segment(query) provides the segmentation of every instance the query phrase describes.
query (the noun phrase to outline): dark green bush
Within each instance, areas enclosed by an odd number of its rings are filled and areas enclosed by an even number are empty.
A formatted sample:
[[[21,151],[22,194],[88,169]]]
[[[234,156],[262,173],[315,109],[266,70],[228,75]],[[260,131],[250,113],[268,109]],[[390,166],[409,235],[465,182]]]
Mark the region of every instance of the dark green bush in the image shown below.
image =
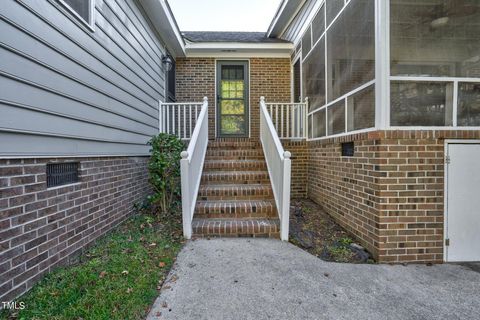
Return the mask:
[[[153,137],[148,143],[151,147],[150,151],[151,157],[148,163],[149,177],[149,181],[153,189],[154,194],[148,197],[149,202],[155,207],[159,214],[164,214],[171,210],[174,203],[180,195],[180,165],[181,153],[185,148],[184,144],[177,136],[161,133]]]

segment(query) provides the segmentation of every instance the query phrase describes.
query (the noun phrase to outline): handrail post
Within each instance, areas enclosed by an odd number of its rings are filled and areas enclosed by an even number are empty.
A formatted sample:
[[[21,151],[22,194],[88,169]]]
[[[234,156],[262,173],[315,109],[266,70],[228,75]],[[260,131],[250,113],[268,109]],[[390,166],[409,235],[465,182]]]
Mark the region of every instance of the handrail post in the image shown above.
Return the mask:
[[[188,157],[189,155],[187,151],[183,151],[181,154],[180,166],[181,172],[181,184],[182,206],[182,211],[183,233],[185,238],[190,239],[192,234],[191,215],[191,208],[189,188],[189,162]]]
[[[290,194],[291,172],[291,154],[288,150],[284,152],[283,168],[283,179],[282,183],[283,183],[282,193],[283,191],[281,209],[282,211],[280,236],[282,241],[288,241],[289,235],[289,221],[290,199]]]
[[[159,122],[159,132],[162,133],[163,133],[162,122],[162,101],[159,100],[158,108],[158,112],[159,118],[158,116]]]

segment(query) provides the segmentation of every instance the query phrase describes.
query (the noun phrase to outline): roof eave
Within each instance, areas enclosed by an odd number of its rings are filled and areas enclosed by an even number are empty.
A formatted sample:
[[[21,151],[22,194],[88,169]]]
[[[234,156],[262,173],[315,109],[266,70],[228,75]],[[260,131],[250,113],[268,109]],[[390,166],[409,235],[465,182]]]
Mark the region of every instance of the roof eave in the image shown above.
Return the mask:
[[[181,34],[174,16],[166,0],[139,0],[144,9],[148,17],[164,42],[169,52],[176,57],[181,57],[185,56],[185,43]]]
[[[282,57],[289,58],[293,48],[293,44],[289,43],[251,43],[229,42],[204,42],[200,43],[187,43],[186,48],[186,57],[246,57],[244,58],[252,57]]]
[[[267,31],[267,37],[280,37],[295,15],[298,11],[300,7],[304,4],[306,0],[282,0],[278,9]]]

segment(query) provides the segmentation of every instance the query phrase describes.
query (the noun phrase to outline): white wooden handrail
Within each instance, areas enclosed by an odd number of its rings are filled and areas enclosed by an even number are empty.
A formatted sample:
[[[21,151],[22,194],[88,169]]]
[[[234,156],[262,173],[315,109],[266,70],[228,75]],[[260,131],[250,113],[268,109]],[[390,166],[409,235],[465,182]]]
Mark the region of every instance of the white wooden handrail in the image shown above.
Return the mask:
[[[196,201],[201,179],[208,142],[208,98],[204,97],[200,112],[187,149],[181,153],[181,182],[182,204],[182,216],[184,237],[190,239],[192,235],[192,222]]]
[[[202,103],[196,102],[191,102],[169,103],[159,102],[159,132],[172,134],[177,136],[183,140],[187,140],[191,139],[192,135],[200,114],[202,106]]]
[[[307,122],[308,102],[308,98],[305,98],[305,102],[301,103],[266,103],[266,109],[269,113],[270,117],[280,139],[290,139],[292,140],[307,139]]]
[[[282,241],[288,241],[289,231],[290,190],[291,170],[291,155],[289,151],[284,150],[265,103],[265,98],[261,96],[260,103],[260,137],[265,157],[274,195],[276,205],[280,221],[280,236]]]

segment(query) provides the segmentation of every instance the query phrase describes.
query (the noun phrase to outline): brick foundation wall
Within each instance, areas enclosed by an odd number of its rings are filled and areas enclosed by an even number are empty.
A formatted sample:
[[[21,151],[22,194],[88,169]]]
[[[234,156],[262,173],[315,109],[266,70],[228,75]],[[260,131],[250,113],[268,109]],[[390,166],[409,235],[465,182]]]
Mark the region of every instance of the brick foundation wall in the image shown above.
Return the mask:
[[[445,139],[480,139],[480,131],[426,131],[379,131],[311,142],[308,143],[308,197],[317,202],[344,227],[352,233],[375,257],[379,262],[390,262],[397,263],[410,262],[419,263],[430,262],[443,263],[444,194],[444,153]],[[341,142],[355,141],[355,156],[350,158],[341,157]]]
[[[0,160],[0,301],[8,301],[27,291],[46,273],[59,266],[68,264],[70,259],[76,255],[99,236],[103,235],[121,222],[132,212],[134,203],[143,199],[149,194],[148,177],[146,162],[149,158],[143,157],[128,158],[124,157],[106,158],[44,159],[28,159]],[[80,161],[80,183],[73,185],[47,189],[46,184],[46,163],[65,161]]]

